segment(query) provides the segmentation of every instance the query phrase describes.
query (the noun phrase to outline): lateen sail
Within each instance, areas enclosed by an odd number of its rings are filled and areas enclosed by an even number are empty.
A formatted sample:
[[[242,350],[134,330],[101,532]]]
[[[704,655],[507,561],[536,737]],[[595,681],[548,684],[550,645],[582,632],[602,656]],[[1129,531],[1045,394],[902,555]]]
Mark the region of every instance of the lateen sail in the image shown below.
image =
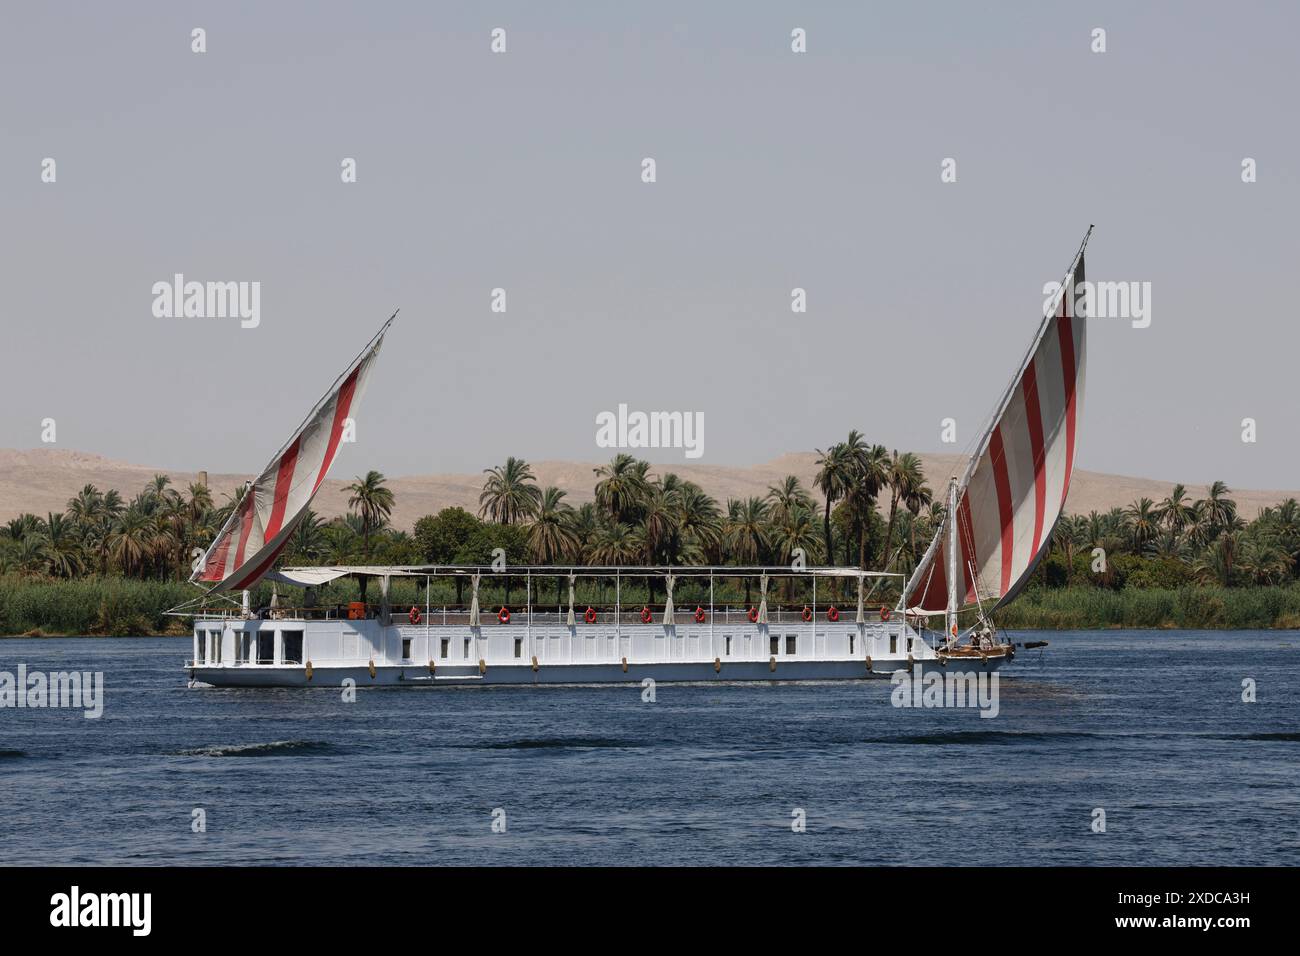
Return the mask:
[[[1013,381],[956,491],[958,604],[994,600],[999,606],[1015,596],[1050,545],[1051,533],[1063,509],[1073,470],[1085,379],[1085,320],[1075,312],[1075,286],[1084,283],[1084,242],[1063,284],[1060,305],[1046,316],[1019,374]],[[934,612],[945,610],[948,602],[948,515],[906,587],[904,606]]]
[[[354,417],[369,374],[393,318],[389,319],[308,415],[294,434],[255,480],[248,485],[242,499],[198,564],[190,581],[214,583],[213,591],[247,589],[267,572],[282,551],[332,465],[349,419]]]

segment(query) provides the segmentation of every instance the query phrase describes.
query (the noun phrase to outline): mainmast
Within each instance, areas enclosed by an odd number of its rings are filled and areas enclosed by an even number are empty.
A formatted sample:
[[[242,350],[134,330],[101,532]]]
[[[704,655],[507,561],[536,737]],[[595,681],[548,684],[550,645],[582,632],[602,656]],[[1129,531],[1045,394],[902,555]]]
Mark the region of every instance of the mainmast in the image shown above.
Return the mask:
[[[949,484],[947,529],[948,533],[946,584],[947,582],[947,604],[945,616],[945,639],[949,644],[954,641],[956,632],[957,612],[959,604],[957,579],[957,556],[958,552],[957,509],[958,483],[956,477],[952,476]]]

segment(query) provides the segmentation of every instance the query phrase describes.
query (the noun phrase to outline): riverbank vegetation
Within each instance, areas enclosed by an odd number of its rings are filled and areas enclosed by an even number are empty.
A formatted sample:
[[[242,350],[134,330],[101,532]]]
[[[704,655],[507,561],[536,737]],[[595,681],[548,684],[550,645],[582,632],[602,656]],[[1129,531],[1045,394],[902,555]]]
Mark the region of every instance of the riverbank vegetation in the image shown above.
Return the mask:
[[[453,507],[419,519],[410,530],[391,527],[394,495],[382,474],[372,471],[348,486],[349,513],[328,519],[308,510],[279,564],[489,564],[499,548],[510,565],[746,565],[834,564],[911,573],[944,514],[914,455],[867,444],[857,431],[820,454],[812,488],[792,474],[757,496],[719,502],[694,483],[623,453],[594,470],[592,500],[573,505],[563,489],[539,486],[528,463],[516,457],[486,471],[477,513]],[[1162,502],[1144,498],[1103,514],[1063,515],[1025,593],[998,614],[1008,627],[1300,627],[1300,505],[1292,498],[1245,520],[1223,482],[1215,482],[1199,500],[1178,484]],[[184,630],[162,611],[200,593],[186,582],[192,564],[242,499],[243,489],[218,505],[203,484],[176,490],[166,475],[158,475],[131,498],[87,484],[60,514],[22,515],[0,526],[0,633],[164,633]],[[394,603],[464,603],[463,587],[440,580],[437,594],[426,595],[412,582],[395,583]],[[740,579],[720,579],[718,600],[748,603],[753,582]],[[503,579],[484,591],[485,602],[507,603],[520,581]],[[352,599],[356,583],[340,580],[322,590],[324,604]],[[654,583],[626,583],[625,599],[654,601]],[[776,601],[803,602],[797,586],[771,596]],[[896,599],[897,585],[873,593],[872,604]],[[582,601],[611,600],[602,581]],[[268,599],[262,584],[254,602]]]

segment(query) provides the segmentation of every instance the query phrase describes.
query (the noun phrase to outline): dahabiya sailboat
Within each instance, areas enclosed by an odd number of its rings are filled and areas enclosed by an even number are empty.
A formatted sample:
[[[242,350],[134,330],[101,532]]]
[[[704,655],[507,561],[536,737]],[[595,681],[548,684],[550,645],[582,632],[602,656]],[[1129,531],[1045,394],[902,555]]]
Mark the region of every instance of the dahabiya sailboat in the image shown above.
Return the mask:
[[[799,680],[861,678],[944,665],[998,669],[1013,658],[1017,644],[1001,635],[994,623],[997,610],[1015,598],[1048,548],[1069,491],[1076,453],[1085,374],[1084,255],[1091,226],[1065,275],[1058,301],[1046,314],[961,474],[950,478],[942,520],[924,556],[903,585],[897,606],[868,611],[866,602],[881,578],[904,576],[844,567],[385,566],[274,567],[339,452],[396,313],[381,328],[253,481],[195,568],[191,581],[207,588],[202,598],[174,610],[194,616],[193,655],[185,665],[194,684],[222,686],[297,686],[352,678],[362,684],[588,683],[655,680]],[[378,604],[321,605],[319,588],[345,575],[379,582]],[[249,608],[249,588],[262,579],[305,588],[304,607]],[[485,612],[480,606],[482,582],[506,576],[524,586],[523,606]],[[758,585],[759,603],[744,608],[714,601],[716,582],[751,577]],[[784,578],[799,578],[812,599],[799,608],[768,604],[769,584]],[[433,603],[432,581],[457,577],[470,588],[469,606]],[[424,585],[425,603],[394,607],[388,599],[393,578],[412,578]],[[612,591],[613,603],[575,607],[576,582],[596,578]],[[663,588],[663,604],[623,604],[623,587],[651,579]],[[568,578],[568,604],[540,604],[540,583]],[[856,582],[856,609],[843,611],[830,597]],[[962,633],[958,613],[970,610],[974,622]],[[931,631],[929,621],[942,615],[943,632]]]

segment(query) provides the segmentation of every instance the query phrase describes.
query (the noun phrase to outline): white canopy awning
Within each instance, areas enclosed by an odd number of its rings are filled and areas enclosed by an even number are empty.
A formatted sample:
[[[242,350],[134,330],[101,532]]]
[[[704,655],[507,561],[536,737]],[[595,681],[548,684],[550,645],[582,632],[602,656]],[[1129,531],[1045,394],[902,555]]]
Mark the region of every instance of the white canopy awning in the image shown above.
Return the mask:
[[[332,566],[328,567],[303,567],[287,568],[271,572],[265,576],[270,580],[303,587],[323,585],[338,578],[351,574],[358,574],[378,577],[389,576],[417,576],[421,572],[397,566]]]
[[[375,566],[358,565],[352,566],[292,567],[270,572],[265,577],[278,583],[302,586],[318,586],[347,575],[378,577],[467,576],[481,575],[485,578],[496,574],[516,576],[547,575],[584,577],[621,575],[627,577],[669,575],[680,581],[686,578],[714,575],[722,577],[798,577],[804,575],[852,579],[902,577],[899,573],[862,570],[856,568],[830,567],[795,569],[785,567],[677,566],[650,567],[636,566],[603,567],[589,566],[515,566],[499,571],[490,567],[443,565],[387,565]]]
[[[944,616],[945,610],[937,610],[933,611],[924,609],[920,607],[908,608],[906,612],[907,616],[919,617]]]

